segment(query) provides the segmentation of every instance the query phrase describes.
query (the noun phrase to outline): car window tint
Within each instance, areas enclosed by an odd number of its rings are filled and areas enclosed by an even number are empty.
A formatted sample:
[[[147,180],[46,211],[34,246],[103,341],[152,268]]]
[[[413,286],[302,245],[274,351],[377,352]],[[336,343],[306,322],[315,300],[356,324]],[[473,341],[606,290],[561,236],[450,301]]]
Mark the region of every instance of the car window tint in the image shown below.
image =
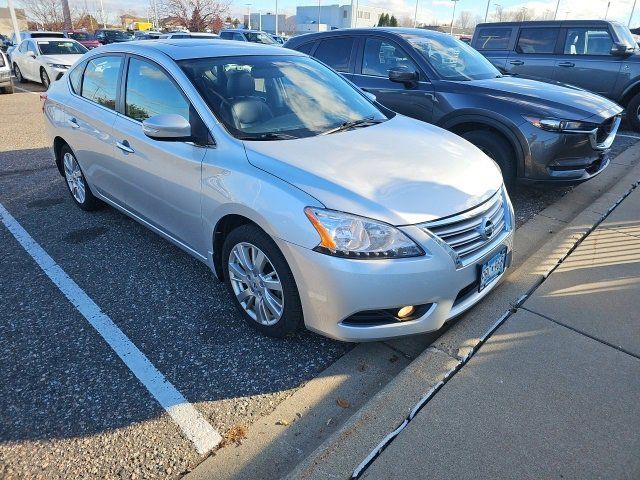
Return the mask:
[[[341,72],[349,72],[349,63],[354,42],[353,38],[345,37],[340,38],[334,38],[321,41],[314,54],[316,58],[333,68],[335,70]]]
[[[125,112],[128,117],[141,121],[158,114],[178,114],[189,120],[189,104],[177,87],[163,70],[158,66],[148,62],[132,58],[129,64],[126,85],[126,91]]]
[[[476,47],[479,50],[503,50],[508,48],[509,40],[511,36],[512,30],[511,28],[480,28],[478,34],[478,39]]]
[[[86,98],[106,107],[115,110],[117,86],[120,69],[122,62],[122,57],[113,57],[105,56],[95,58],[89,61],[85,70],[82,83],[81,95]]]
[[[390,41],[374,38],[367,38],[365,43],[362,67],[362,74],[365,75],[388,77],[388,71],[393,68],[400,68],[415,72],[419,70],[416,65],[400,47]]]
[[[520,34],[516,48],[516,52],[524,54],[549,54],[553,53],[559,32],[559,28],[522,28]]]
[[[227,32],[224,31],[220,32],[220,37],[223,39],[231,39],[233,35],[232,32]]]
[[[564,49],[564,54],[577,55],[610,55],[613,44],[613,41],[607,28],[568,28]]]
[[[21,43],[18,49],[20,53],[26,53],[28,48],[28,43],[30,42],[25,41]]]
[[[315,42],[309,42],[299,46],[295,49],[300,52],[307,54],[310,54],[311,51]]]
[[[234,33],[232,39],[238,41],[245,41],[245,39],[243,35],[238,33]]]
[[[71,86],[73,92],[79,95],[81,94],[82,76],[86,63],[84,62],[71,70],[68,75]]]

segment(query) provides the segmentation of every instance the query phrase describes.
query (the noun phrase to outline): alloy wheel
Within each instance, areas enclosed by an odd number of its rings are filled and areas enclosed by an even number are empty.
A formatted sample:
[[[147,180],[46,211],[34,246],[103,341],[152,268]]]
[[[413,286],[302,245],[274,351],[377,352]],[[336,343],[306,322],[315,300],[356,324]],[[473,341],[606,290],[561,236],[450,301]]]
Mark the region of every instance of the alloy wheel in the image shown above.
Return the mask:
[[[64,153],[63,162],[65,177],[70,190],[74,198],[78,203],[83,204],[86,198],[84,178],[76,159],[71,153]]]
[[[262,250],[250,243],[244,242],[235,245],[229,254],[228,267],[230,283],[238,301],[246,313],[254,320],[262,325],[269,326],[276,324],[282,316],[284,309],[284,303],[283,288],[279,277],[271,261]]]
[[[46,71],[42,69],[41,74],[41,79],[42,83],[46,90],[47,89],[48,89],[50,84],[50,80],[48,75]]]

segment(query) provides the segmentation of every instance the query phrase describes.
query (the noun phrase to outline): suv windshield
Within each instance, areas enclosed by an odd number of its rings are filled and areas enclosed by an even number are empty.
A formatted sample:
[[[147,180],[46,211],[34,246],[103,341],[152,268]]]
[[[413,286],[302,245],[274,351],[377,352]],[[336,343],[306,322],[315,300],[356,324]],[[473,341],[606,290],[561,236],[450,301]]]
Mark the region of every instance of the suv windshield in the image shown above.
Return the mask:
[[[95,38],[92,34],[85,32],[68,32],[68,36],[78,41],[87,41],[94,40]]]
[[[371,101],[335,72],[309,57],[297,56],[243,56],[239,57],[207,58],[184,60],[178,63],[195,86],[216,116],[235,137],[248,140],[275,140],[314,136],[323,133],[331,133],[337,129],[362,127],[388,119]]]
[[[122,40],[129,40],[133,38],[133,36],[123,31],[112,31],[106,30],[108,31],[104,31],[105,35],[109,38],[111,39]]]
[[[41,54],[44,55],[54,55],[77,54],[83,54],[87,52],[87,48],[74,41],[64,40],[57,41],[55,40],[50,40],[46,41],[38,41],[37,44]]]
[[[463,81],[484,79],[500,77],[500,72],[480,53],[468,45],[450,36],[446,35],[435,37],[408,34],[403,36],[426,60],[435,71],[445,80]]]

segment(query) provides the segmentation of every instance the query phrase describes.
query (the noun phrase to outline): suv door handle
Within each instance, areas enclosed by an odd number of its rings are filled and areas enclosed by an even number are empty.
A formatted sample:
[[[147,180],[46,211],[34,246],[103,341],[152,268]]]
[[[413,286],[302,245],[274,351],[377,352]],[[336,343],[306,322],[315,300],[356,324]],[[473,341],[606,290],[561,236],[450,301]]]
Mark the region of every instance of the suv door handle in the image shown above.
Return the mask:
[[[513,60],[509,62],[511,64],[517,66],[523,65],[526,62],[519,60]]]
[[[572,62],[561,62],[557,64],[559,65],[557,66],[564,67],[573,67],[576,65]]]
[[[116,147],[118,148],[124,152],[129,153],[135,153],[134,149],[130,147],[129,143],[127,140],[123,140],[123,142],[116,142]]]
[[[72,118],[67,120],[71,127],[75,129],[80,128],[80,126],[76,118]]]

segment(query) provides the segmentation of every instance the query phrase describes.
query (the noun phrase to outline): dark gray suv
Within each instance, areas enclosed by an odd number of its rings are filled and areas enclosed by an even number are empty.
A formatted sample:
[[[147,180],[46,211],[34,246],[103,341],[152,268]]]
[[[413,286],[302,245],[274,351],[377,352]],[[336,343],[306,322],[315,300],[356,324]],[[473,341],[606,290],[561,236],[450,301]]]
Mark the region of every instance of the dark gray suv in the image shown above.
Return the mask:
[[[607,151],[613,141],[619,125],[622,108],[603,97],[578,89],[502,75],[489,61],[468,45],[446,34],[418,29],[390,28],[363,29],[359,28],[303,35],[291,39],[284,46],[312,55],[337,70],[359,87],[375,95],[378,102],[399,113],[440,126],[458,134],[481,149],[498,163],[508,184],[515,181],[579,183],[597,175],[608,165]]]
[[[640,55],[637,45],[628,28],[618,22],[594,20],[507,22],[479,24],[476,28],[471,44],[503,72],[514,75],[532,77],[574,85],[610,98],[627,108],[628,121],[635,130],[640,130]]]

